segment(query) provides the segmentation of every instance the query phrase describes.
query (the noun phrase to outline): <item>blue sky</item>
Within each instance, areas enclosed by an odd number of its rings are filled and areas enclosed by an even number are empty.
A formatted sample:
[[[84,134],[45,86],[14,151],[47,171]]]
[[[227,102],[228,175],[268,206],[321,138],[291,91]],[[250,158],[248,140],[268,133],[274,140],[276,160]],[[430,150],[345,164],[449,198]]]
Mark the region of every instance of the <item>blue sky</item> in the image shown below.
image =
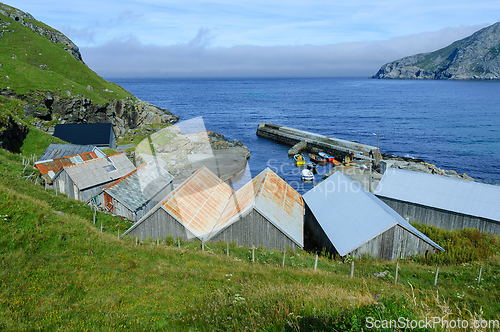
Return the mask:
[[[7,3],[31,14],[37,19],[61,31],[73,40],[81,49],[85,62],[102,76],[230,76],[252,75],[306,76],[310,67],[310,76],[372,75],[384,63],[411,54],[436,50],[497,21],[500,16],[500,2],[479,0],[431,1],[356,0],[262,1],[220,1],[174,0],[119,1],[111,0],[62,1],[16,0],[16,3]],[[272,71],[278,65],[284,68]]]

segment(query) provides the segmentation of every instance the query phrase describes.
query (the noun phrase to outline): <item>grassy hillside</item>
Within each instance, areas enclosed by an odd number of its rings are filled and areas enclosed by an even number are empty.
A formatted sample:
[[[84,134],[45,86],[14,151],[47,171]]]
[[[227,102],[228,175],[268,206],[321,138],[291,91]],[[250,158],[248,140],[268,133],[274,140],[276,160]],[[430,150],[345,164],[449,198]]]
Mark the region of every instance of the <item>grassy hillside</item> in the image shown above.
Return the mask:
[[[90,69],[83,63],[77,60],[63,48],[66,46],[60,43],[55,44],[47,38],[37,34],[12,18],[0,14],[0,32],[4,32],[0,37],[0,89],[9,89],[19,95],[46,97],[44,92],[49,91],[63,97],[68,97],[68,91],[72,97],[79,96],[92,99],[96,104],[103,104],[113,99],[121,99],[134,96],[116,84],[106,81]],[[37,20],[23,19],[36,25],[53,30]],[[93,91],[86,87],[91,86]],[[104,90],[114,91],[111,93]]]
[[[368,316],[380,319],[417,319],[434,316],[467,319],[480,316],[486,319],[496,319],[500,311],[498,239],[484,235],[489,241],[469,241],[471,248],[487,246],[493,250],[480,261],[441,265],[438,286],[433,286],[435,266],[412,260],[399,261],[399,283],[394,285],[395,263],[374,261],[370,259],[355,260],[354,279],[349,279],[351,260],[331,260],[321,257],[314,272],[314,255],[301,251],[287,253],[284,269],[282,265],[283,252],[259,249],[255,251],[256,262],[252,263],[251,249],[230,245],[230,257],[226,257],[226,244],[207,244],[203,253],[199,243],[181,243],[181,249],[174,238],[158,245],[155,240],[136,245],[135,239],[118,239],[118,231],[122,234],[131,225],[122,219],[99,213],[94,224],[92,211],[84,204],[74,201],[25,179],[34,169],[23,166],[21,155],[0,150],[0,278],[0,330],[11,331],[34,330],[84,330],[111,331],[122,329],[142,331],[156,330],[173,331],[225,331],[229,330],[288,331],[322,330],[331,331],[366,331],[365,320]],[[439,231],[447,240],[448,249],[456,244],[448,232]],[[476,282],[480,265],[483,273],[481,283]],[[379,278],[373,275],[386,270],[391,273]]]

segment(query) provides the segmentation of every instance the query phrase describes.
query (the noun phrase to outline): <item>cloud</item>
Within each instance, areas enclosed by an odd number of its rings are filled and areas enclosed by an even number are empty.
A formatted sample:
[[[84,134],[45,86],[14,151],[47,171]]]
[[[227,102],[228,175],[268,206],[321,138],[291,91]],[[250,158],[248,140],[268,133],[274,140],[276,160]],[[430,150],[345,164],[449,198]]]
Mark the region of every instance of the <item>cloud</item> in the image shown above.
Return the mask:
[[[191,42],[166,46],[144,45],[134,36],[124,39],[116,39],[98,47],[85,47],[81,49],[84,60],[98,74],[105,77],[162,77],[166,78],[181,77],[302,77],[371,76],[385,63],[413,54],[437,50],[471,34],[484,26],[463,26],[456,28],[448,28],[437,31],[399,37],[384,41],[357,42],[328,45],[270,46],[264,47],[260,46],[244,45],[229,47],[210,47],[214,37],[213,30],[201,28]]]

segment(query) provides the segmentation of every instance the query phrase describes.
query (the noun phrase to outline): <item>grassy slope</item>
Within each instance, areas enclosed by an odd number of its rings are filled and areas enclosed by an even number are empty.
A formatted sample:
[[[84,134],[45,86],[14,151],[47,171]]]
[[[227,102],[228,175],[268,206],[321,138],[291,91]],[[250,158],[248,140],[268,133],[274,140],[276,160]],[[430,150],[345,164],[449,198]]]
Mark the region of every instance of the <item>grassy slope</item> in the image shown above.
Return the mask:
[[[49,91],[67,98],[66,90],[70,92],[72,96],[80,96],[92,99],[94,103],[101,104],[108,102],[114,99],[123,99],[127,97],[133,97],[130,93],[114,83],[106,81],[91,70],[84,64],[75,59],[66,51],[61,43],[55,44],[48,39],[37,34],[10,18],[0,15],[1,21],[10,23],[0,41],[0,88],[4,89],[8,87],[18,94],[29,95],[34,95],[43,91]],[[46,27],[42,22],[32,21],[36,25]],[[47,65],[47,69],[43,70],[38,66]],[[93,91],[87,89],[88,84],[93,87]],[[106,89],[114,91],[114,93],[102,91]]]
[[[498,288],[500,282],[497,277],[500,267],[498,256],[483,263],[483,281],[479,287],[476,280],[479,264],[441,266],[438,288],[432,287],[434,267],[420,264],[409,260],[400,262],[399,285],[393,285],[393,277],[375,278],[372,273],[386,270],[394,271],[394,263],[356,260],[355,278],[349,279],[350,263],[320,258],[317,271],[313,271],[314,257],[304,252],[288,253],[286,267],[281,269],[282,253],[257,249],[256,254],[257,263],[251,264],[251,250],[231,245],[229,258],[224,254],[224,244],[207,244],[207,252],[202,252],[198,243],[183,243],[180,250],[172,239],[159,246],[152,242],[136,246],[133,239],[117,239],[118,230],[121,234],[130,225],[118,218],[98,213],[96,226],[92,221],[92,212],[82,203],[70,200],[22,178],[33,170],[23,168],[21,156],[0,150],[0,265],[0,328],[9,331],[40,329],[51,330],[113,330],[125,326],[132,330],[243,330],[246,326],[252,330],[304,330],[309,324],[319,329],[360,330],[367,316],[396,319],[400,316],[411,318],[444,314],[447,309],[456,312],[449,317],[469,318],[482,308],[485,318],[495,319],[500,307]],[[104,223],[104,233],[100,233],[100,221]],[[463,310],[459,314],[454,304]]]

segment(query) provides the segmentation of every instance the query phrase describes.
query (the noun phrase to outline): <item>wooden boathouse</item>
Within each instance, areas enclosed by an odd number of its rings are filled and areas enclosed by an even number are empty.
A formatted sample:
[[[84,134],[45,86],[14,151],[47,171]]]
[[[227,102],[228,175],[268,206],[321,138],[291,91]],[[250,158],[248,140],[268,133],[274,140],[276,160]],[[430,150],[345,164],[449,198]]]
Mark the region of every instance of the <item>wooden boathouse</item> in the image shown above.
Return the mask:
[[[326,251],[334,255],[359,257],[363,255],[390,260],[428,253],[444,249],[413,227],[408,221],[398,214],[382,201],[340,172],[336,172],[313,188],[303,196],[305,203],[305,225],[306,233],[310,238],[310,245],[318,250],[326,249]]]

